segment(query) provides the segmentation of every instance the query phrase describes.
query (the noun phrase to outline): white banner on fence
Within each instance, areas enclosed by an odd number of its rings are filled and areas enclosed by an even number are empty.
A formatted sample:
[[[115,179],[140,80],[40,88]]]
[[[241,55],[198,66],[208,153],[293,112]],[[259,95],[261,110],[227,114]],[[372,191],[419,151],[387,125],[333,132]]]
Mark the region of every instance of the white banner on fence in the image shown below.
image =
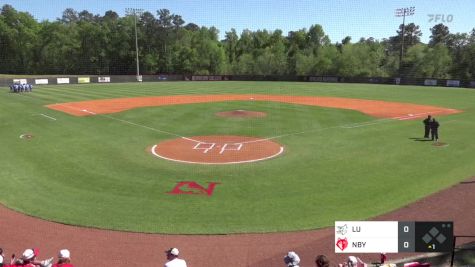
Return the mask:
[[[57,78],[57,84],[68,84],[70,83],[70,79],[68,78]]]
[[[27,79],[13,79],[13,83],[20,84],[27,84]]]
[[[110,81],[110,77],[98,77],[98,82],[101,83],[109,83]]]
[[[48,79],[35,79],[35,84],[40,85],[45,85],[49,83]]]
[[[425,79],[424,84],[424,85],[429,86],[436,86],[437,84],[437,79]]]
[[[445,85],[452,87],[459,87],[460,85],[460,81],[458,80],[447,80],[447,84]]]

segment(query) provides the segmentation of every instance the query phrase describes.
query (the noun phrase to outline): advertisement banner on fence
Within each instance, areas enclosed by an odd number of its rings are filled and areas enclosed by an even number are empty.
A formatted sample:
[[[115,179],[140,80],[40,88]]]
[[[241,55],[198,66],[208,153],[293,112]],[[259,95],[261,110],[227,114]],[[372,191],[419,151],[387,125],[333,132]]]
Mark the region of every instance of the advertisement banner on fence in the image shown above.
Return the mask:
[[[35,84],[38,85],[44,85],[48,84],[48,79],[35,79]]]
[[[13,79],[13,83],[20,84],[27,84],[27,79]]]
[[[68,84],[70,83],[70,79],[68,78],[57,78],[57,84]]]
[[[459,87],[460,85],[460,81],[458,80],[447,80],[447,84],[446,85],[450,87]]]
[[[475,81],[471,81],[470,83],[470,87],[474,87],[475,89]]]
[[[192,76],[192,80],[195,81],[208,81],[209,79],[209,77],[207,76]]]
[[[221,81],[222,80],[222,76],[209,76],[209,81]]]
[[[86,83],[90,83],[90,77],[78,77],[78,83],[81,84]]]
[[[437,84],[437,79],[425,79],[424,84],[424,85],[429,86],[436,86]]]
[[[98,82],[101,83],[109,83],[110,81],[110,77],[98,77]]]
[[[309,82],[338,82],[338,77],[330,76],[310,76],[308,79]]]

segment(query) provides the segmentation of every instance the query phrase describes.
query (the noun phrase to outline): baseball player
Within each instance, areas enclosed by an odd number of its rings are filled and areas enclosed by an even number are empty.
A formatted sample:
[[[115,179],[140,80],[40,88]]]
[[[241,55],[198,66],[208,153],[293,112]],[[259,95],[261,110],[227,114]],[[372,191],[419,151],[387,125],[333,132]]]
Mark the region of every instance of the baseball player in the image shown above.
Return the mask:
[[[178,258],[179,252],[180,251],[176,248],[170,248],[169,250],[165,251],[167,258],[168,261],[165,263],[164,267],[187,267],[186,261]]]

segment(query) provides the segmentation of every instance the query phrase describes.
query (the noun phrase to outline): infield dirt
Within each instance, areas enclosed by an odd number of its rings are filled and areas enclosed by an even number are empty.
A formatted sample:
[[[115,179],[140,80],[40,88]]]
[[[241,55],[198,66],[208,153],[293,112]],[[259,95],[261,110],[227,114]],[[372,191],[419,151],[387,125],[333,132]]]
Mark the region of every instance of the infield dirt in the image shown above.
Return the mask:
[[[285,95],[176,95],[172,96],[142,97],[106,99],[54,104],[47,105],[48,108],[64,112],[76,116],[89,116],[99,114],[109,114],[142,107],[147,107],[186,104],[215,102],[232,101],[266,101],[325,107],[346,109],[359,111],[363,113],[377,118],[414,119],[426,116],[428,114],[445,115],[463,112],[459,110],[433,106],[375,100],[332,97],[297,96]]]

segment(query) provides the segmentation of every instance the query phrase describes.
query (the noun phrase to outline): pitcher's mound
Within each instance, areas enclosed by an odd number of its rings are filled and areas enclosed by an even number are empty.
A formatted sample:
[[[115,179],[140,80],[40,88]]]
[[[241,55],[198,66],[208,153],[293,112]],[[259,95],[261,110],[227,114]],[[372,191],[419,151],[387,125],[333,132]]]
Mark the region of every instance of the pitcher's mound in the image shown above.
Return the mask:
[[[216,115],[222,117],[241,118],[246,118],[263,117],[267,116],[267,113],[263,112],[254,111],[240,110],[231,110],[233,111],[228,111],[220,112],[216,113]]]
[[[230,136],[216,135],[214,136],[202,136],[184,137],[165,141],[155,145],[151,149],[152,154],[160,158],[177,162],[201,164],[227,164],[250,163],[270,159],[278,156],[283,153],[284,149],[280,144],[269,140],[254,137],[238,136]]]

